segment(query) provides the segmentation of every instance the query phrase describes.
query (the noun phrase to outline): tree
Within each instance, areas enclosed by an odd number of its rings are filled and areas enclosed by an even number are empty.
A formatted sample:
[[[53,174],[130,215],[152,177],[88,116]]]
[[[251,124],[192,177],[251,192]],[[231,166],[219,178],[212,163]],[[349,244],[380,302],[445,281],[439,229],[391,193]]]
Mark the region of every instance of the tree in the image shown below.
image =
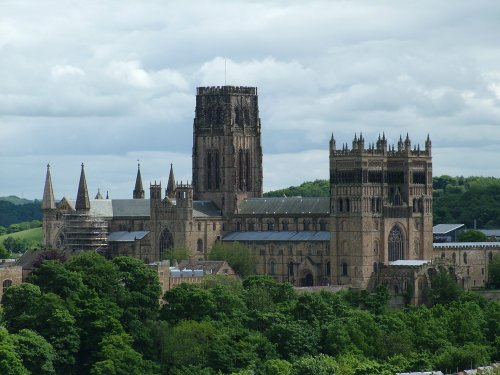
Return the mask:
[[[203,289],[196,285],[192,284],[183,283],[166,292],[163,298],[166,302],[162,307],[160,313],[160,318],[174,325],[182,320],[192,320],[199,321],[214,315],[216,306],[212,294],[208,291]]]
[[[495,254],[492,259],[488,266],[488,275],[489,279],[488,281],[491,286],[498,288],[500,288],[500,254]]]
[[[483,232],[477,230],[471,229],[469,230],[463,231],[458,237],[459,242],[485,242],[489,239],[488,238]]]
[[[26,368],[25,368],[13,342],[12,336],[3,328],[0,328],[0,373],[4,375],[28,375],[29,373]]]
[[[142,355],[132,348],[132,338],[124,333],[117,335],[109,335],[103,338],[100,344],[99,358],[100,360],[93,365],[90,374],[93,375],[149,375],[158,374],[158,370],[154,363],[143,359]]]
[[[24,252],[29,249],[31,245],[30,242],[25,239],[21,238],[17,238],[10,236],[9,236],[4,239],[3,243],[5,247],[9,252],[14,253],[19,253]]]
[[[80,292],[85,288],[80,273],[68,270],[59,260],[46,260],[36,268],[35,268],[29,277],[28,282],[38,285],[42,291],[46,293],[51,292],[56,294],[65,299]]]
[[[436,272],[432,274],[431,281],[431,288],[425,291],[426,297],[427,302],[431,305],[440,304],[447,304],[456,300],[462,295],[463,291],[456,282],[447,271],[443,269]]]
[[[293,367],[296,374],[305,375],[334,375],[336,372],[336,363],[333,358],[323,354],[316,356],[305,356],[298,359],[293,363]]]
[[[216,241],[209,253],[209,259],[212,260],[227,261],[230,266],[241,276],[245,278],[254,273],[254,268],[256,260],[254,254],[246,247],[240,243],[236,242],[229,244],[224,243],[220,241]]]
[[[10,257],[10,253],[9,252],[5,247],[1,241],[0,243],[0,259],[8,259]]]
[[[173,265],[175,260],[176,261],[180,261],[189,258],[189,252],[187,248],[183,247],[175,247],[167,249],[165,252],[160,253],[161,260],[169,260],[171,265]]]
[[[56,359],[56,354],[53,348],[42,336],[31,330],[23,329],[16,334],[12,335],[13,341],[17,352],[21,358],[24,365],[28,371],[32,374],[47,375],[51,375],[55,374],[54,363]]]
[[[203,368],[208,366],[212,342],[216,334],[216,330],[209,321],[198,322],[190,320],[186,320],[179,323],[168,332],[164,332],[166,339],[166,344],[163,350],[161,359],[162,369],[179,368],[190,365]]]

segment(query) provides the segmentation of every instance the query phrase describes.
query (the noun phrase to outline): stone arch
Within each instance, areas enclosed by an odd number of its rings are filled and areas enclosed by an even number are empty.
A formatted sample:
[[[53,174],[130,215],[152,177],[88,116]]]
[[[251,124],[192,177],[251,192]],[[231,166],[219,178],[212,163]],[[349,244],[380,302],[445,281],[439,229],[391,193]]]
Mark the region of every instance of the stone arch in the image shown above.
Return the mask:
[[[173,249],[174,247],[174,239],[172,234],[169,229],[165,228],[160,234],[158,243],[160,260],[168,259],[167,254],[168,251]]]
[[[388,238],[388,251],[389,261],[394,261],[406,258],[405,257],[404,235],[402,230],[399,225],[395,224],[392,228],[389,233]]]

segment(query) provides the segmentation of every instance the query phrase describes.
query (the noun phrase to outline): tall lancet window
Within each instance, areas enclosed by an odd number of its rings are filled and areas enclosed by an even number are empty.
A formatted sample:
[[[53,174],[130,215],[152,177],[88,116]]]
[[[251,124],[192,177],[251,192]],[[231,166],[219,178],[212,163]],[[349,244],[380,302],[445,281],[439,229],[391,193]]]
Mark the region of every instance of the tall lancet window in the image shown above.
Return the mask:
[[[395,225],[391,230],[389,234],[388,240],[389,252],[389,261],[395,261],[400,259],[404,259],[404,249],[403,236],[399,227]]]

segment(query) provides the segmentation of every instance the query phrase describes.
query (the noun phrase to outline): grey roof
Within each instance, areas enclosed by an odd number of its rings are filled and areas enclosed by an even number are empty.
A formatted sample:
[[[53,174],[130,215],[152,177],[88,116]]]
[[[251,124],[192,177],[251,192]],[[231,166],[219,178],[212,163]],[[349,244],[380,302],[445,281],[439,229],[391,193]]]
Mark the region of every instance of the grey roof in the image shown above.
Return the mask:
[[[150,199],[115,199],[111,200],[107,199],[95,199],[90,201],[90,208],[89,215],[97,217],[137,217],[150,218]],[[221,217],[221,212],[212,201],[193,201],[193,217]],[[75,200],[68,200],[69,205],[74,209],[75,205]],[[171,199],[172,202],[175,206],[175,199]]]
[[[221,215],[221,211],[217,208],[213,202],[209,201],[193,201],[193,217],[220,217]]]
[[[487,236],[490,237],[500,237],[500,229],[490,229],[492,230],[484,229],[480,229],[478,230]]]
[[[243,200],[239,206],[238,213],[243,215],[250,214],[289,214],[293,215],[298,214],[329,214],[330,210],[330,197],[272,197],[270,198],[251,198]]]
[[[248,231],[246,232],[233,232],[229,233],[222,238],[223,241],[238,241],[242,242],[255,241],[284,241],[282,242],[291,241],[330,241],[330,232],[326,231],[303,231],[299,232],[293,231]]]
[[[111,199],[112,204],[113,214],[114,217],[150,217],[150,201],[145,199]],[[91,205],[95,202],[91,202]]]
[[[137,240],[141,240],[147,235],[151,232],[147,231],[116,231],[118,232],[113,232],[109,233],[108,238],[108,242],[133,242]]]
[[[464,224],[438,224],[433,227],[433,234],[446,234],[454,230],[464,227]]]

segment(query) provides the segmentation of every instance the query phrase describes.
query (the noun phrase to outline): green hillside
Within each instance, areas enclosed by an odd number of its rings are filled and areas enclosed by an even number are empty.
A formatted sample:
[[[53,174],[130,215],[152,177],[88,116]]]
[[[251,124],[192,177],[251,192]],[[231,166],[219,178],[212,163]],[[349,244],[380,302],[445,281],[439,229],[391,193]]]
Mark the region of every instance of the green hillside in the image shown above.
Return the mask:
[[[0,236],[0,243],[3,243],[6,238],[10,237],[21,240],[26,241],[30,243],[30,247],[33,248],[37,246],[42,242],[43,232],[42,227],[34,228],[14,233],[4,235]]]
[[[11,195],[11,196],[4,197],[0,197],[0,201],[6,201],[11,203],[15,205],[22,205],[35,202],[32,200],[30,200]]]

